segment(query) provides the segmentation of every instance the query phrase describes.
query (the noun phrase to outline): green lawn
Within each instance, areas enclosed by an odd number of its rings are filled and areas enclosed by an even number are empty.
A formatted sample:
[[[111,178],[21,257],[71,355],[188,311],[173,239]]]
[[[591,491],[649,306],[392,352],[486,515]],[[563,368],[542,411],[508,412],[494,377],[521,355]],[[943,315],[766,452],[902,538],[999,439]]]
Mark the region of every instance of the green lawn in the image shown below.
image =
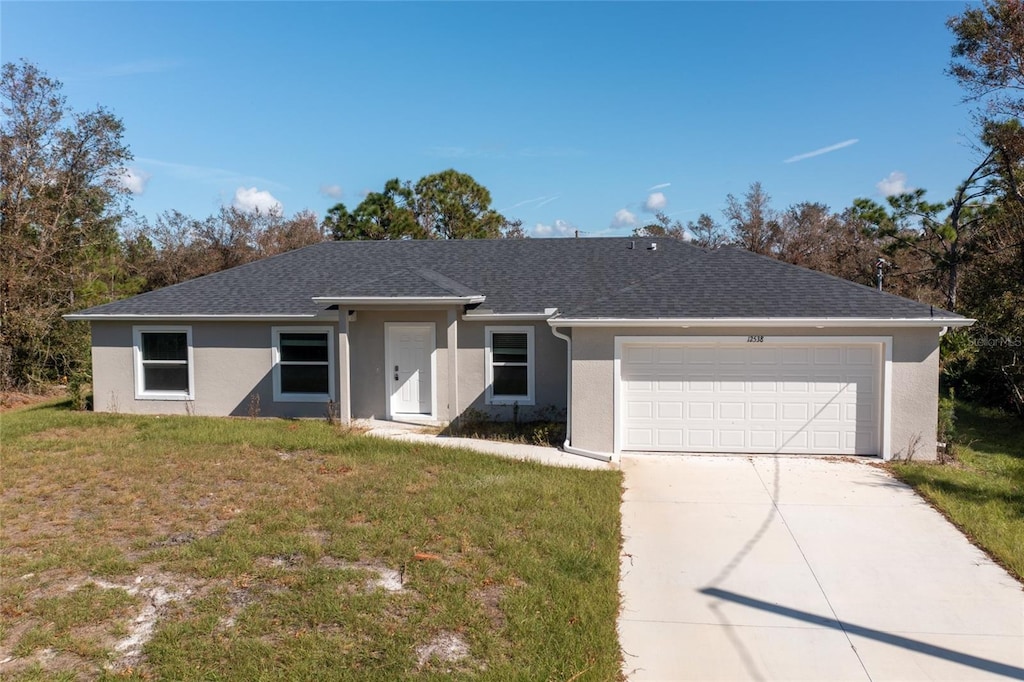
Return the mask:
[[[457,450],[366,438],[317,421],[144,417],[82,413],[52,405],[10,412],[0,416],[0,540],[0,660],[15,657],[0,668],[3,679],[172,679],[179,680],[342,679],[365,680],[435,679],[618,680],[620,657],[617,635],[620,472],[556,469]]]
[[[958,402],[956,415],[955,462],[945,465],[911,462],[894,463],[891,468],[896,474],[928,499],[980,546],[1019,578],[1024,580],[1024,421],[1014,416]]]

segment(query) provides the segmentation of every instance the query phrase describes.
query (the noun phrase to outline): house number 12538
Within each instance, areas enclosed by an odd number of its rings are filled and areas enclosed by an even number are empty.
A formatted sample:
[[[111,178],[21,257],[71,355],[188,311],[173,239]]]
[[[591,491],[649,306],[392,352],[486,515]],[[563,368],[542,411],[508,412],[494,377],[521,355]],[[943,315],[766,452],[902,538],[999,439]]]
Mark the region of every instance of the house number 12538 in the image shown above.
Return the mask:
[[[747,337],[747,343],[764,343],[764,335],[753,335]]]

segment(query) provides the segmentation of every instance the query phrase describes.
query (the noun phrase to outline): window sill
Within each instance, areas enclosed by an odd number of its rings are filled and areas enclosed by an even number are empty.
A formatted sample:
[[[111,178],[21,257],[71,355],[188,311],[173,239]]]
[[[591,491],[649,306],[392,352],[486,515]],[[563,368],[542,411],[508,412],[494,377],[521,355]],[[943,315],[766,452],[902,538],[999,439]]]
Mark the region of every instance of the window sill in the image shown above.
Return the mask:
[[[135,398],[137,400],[181,401],[194,401],[195,399],[194,395],[190,394],[174,393],[163,393],[147,392],[145,393],[136,393]]]
[[[503,406],[510,406],[516,404],[520,406],[533,406],[535,403],[534,399],[526,396],[521,396],[519,397],[500,397],[488,398],[484,403],[488,405]]]
[[[333,396],[326,394],[277,394],[275,393],[273,397],[274,402],[295,402],[318,403],[327,403],[334,400]]]

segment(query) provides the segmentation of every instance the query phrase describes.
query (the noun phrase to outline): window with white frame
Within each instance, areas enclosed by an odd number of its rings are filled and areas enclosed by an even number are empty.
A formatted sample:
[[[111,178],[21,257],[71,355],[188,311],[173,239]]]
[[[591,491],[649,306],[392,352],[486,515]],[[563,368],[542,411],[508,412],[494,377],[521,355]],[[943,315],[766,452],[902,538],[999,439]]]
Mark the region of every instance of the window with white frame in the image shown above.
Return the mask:
[[[533,405],[535,400],[534,387],[535,359],[534,354],[534,328],[530,326],[485,327],[486,378],[487,382],[486,397],[486,404],[508,404]]]
[[[330,327],[274,327],[272,331],[273,343],[273,366],[274,400],[285,402],[327,402],[334,399],[335,374],[334,349],[334,333]]]
[[[133,326],[133,350],[135,361],[135,391],[137,399],[194,400],[194,385],[192,331],[190,326]]]

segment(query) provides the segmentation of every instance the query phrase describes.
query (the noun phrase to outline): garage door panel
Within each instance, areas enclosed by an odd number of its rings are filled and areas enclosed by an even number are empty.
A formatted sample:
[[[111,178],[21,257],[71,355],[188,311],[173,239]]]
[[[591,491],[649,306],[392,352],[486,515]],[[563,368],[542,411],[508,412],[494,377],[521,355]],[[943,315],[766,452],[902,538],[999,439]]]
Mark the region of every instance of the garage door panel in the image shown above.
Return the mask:
[[[705,429],[691,428],[686,430],[684,440],[688,448],[697,451],[713,448],[715,444],[714,439],[714,431],[711,429]]]
[[[769,403],[756,402],[750,404],[750,419],[760,421],[775,421],[777,417],[779,405],[773,402]]]
[[[752,428],[749,430],[750,438],[750,446],[753,448],[762,448],[770,452],[777,449],[777,433],[774,429],[770,430],[761,430]]]
[[[842,438],[839,431],[828,431],[821,430],[813,432],[811,440],[813,448],[838,451],[841,447]]]
[[[879,446],[880,390],[880,345],[813,343],[802,346],[780,345],[733,346],[654,343],[624,344],[621,365],[623,407],[622,448],[629,450],[769,452],[848,454],[877,454]]]
[[[667,448],[678,449],[683,446],[683,429],[657,429],[657,439],[658,445]]]
[[[680,420],[683,416],[683,402],[679,401],[660,401],[657,405],[657,418],[660,420]]]
[[[738,376],[723,376],[717,383],[718,391],[722,393],[744,393],[746,388],[746,380],[744,376],[740,375]]]
[[[626,407],[626,412],[627,418],[631,420],[650,419],[654,416],[654,401],[636,401],[632,400],[627,402]]]
[[[746,448],[746,430],[741,430],[721,429],[719,432],[719,441],[718,445],[723,449],[729,450]]]
[[[867,347],[848,347],[846,350],[846,364],[851,367],[856,366],[863,366],[869,369],[875,365],[875,354],[874,349]]]
[[[714,418],[714,403],[710,402],[704,402],[688,401],[686,404],[686,415],[689,420],[710,420]]]
[[[780,405],[781,413],[781,419],[785,421],[796,421],[805,422],[809,419],[810,411],[809,406],[805,403],[798,403],[786,402]]]
[[[681,346],[661,346],[656,349],[654,357],[659,364],[668,365],[673,364],[682,365],[684,361],[684,348]]]
[[[835,366],[842,363],[843,349],[839,347],[816,347],[813,352],[814,364],[819,365],[824,365]]]
[[[648,345],[631,345],[624,350],[623,357],[623,361],[631,365],[653,364],[654,356],[654,346]]]
[[[719,419],[724,420],[744,420],[746,417],[746,405],[741,402],[719,402]]]
[[[794,365],[805,366],[808,364],[808,360],[810,349],[806,348],[786,347],[782,349],[782,364],[787,365]]]
[[[813,414],[816,421],[823,422],[828,421],[833,422],[837,422],[841,420],[841,406],[833,402],[828,403],[818,403],[814,404],[814,410]]]
[[[779,382],[779,388],[781,393],[791,393],[804,394],[808,392],[809,388],[809,377],[798,377],[790,378],[788,377]]]
[[[773,366],[777,364],[779,359],[778,349],[773,347],[768,347],[761,346],[750,349],[749,354],[749,363],[754,366],[764,365]]]

